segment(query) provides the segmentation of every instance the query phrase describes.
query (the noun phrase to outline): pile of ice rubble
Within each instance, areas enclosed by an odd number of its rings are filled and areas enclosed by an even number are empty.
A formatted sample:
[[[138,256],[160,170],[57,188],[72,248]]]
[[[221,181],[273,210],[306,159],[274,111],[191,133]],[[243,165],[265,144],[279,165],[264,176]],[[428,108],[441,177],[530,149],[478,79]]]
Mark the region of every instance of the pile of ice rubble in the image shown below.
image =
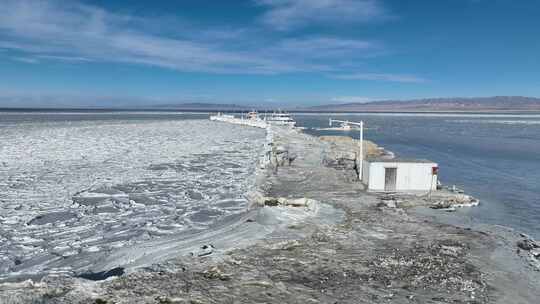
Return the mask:
[[[439,190],[429,194],[422,193],[420,194],[396,193],[384,193],[379,195],[380,205],[392,208],[403,208],[424,206],[429,208],[447,211],[449,212],[456,211],[456,208],[469,207],[477,206],[479,204],[479,200],[469,195],[449,192],[445,190]]]
[[[517,253],[527,258],[531,266],[532,266],[538,271],[540,271],[540,245],[533,239],[529,236],[522,233],[519,235],[523,238],[517,242]]]

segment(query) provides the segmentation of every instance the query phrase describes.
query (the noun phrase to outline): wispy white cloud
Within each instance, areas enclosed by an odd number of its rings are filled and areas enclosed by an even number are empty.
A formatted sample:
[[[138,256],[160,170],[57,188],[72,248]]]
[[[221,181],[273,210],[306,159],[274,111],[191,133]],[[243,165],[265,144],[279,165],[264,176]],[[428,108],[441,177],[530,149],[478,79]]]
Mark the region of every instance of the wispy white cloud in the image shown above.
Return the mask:
[[[369,52],[372,53],[381,47],[376,43],[371,41],[335,38],[335,37],[316,36],[298,39],[286,39],[278,43],[273,50],[301,54],[305,57],[340,57],[346,55],[360,56],[363,53]]]
[[[386,16],[386,11],[379,0],[254,0],[259,5],[270,9],[260,17],[263,23],[279,30],[287,30],[296,28],[311,24],[336,24],[365,22],[375,20]]]
[[[35,58],[25,57],[13,57],[12,60],[25,63],[31,64],[35,64],[39,62],[39,60]]]
[[[95,60],[91,60],[93,59],[77,56],[70,56],[50,55],[36,55],[35,57],[41,60],[53,60],[57,61],[74,62],[91,62]]]
[[[135,16],[117,14],[98,7],[86,5],[76,1],[46,0],[3,0],[0,10],[0,50],[10,50],[12,59],[33,63],[49,61],[59,61],[77,64],[92,62],[110,62],[154,66],[188,72],[251,74],[275,74],[301,72],[337,74],[336,79],[362,79],[407,82],[423,82],[421,78],[408,75],[376,74],[353,74],[363,59],[379,54],[384,48],[380,43],[366,40],[328,36],[307,36],[276,35],[266,28],[206,28],[182,23],[182,27],[168,19],[145,19]],[[376,0],[259,0],[259,4],[269,9],[267,16],[280,15],[279,10],[291,11],[286,16],[294,16],[298,7],[303,7],[309,14],[299,16],[300,22],[319,21],[330,21],[337,19],[354,22],[354,18],[366,20],[383,15],[384,11]]]
[[[271,58],[264,58],[247,52],[229,51],[209,43],[185,39],[175,39],[146,33],[136,27],[139,21],[133,17],[114,14],[99,8],[75,3],[51,0],[38,1],[26,0],[5,0],[0,8],[0,32],[3,36],[0,47],[52,58],[84,58],[89,60],[134,63],[151,65],[186,71],[225,73],[273,73],[294,71],[300,68],[293,64],[277,61]]]
[[[339,97],[334,97],[330,100],[334,103],[368,103],[374,101],[374,99],[368,97],[360,96],[337,96]]]
[[[402,74],[397,74],[375,73],[355,73],[351,74],[333,75],[331,77],[339,79],[350,80],[361,80],[384,81],[393,82],[410,83],[423,83],[427,81],[426,79],[414,75]]]
[[[130,16],[115,14],[96,7],[54,0],[6,0],[0,8],[0,14],[6,18],[0,18],[0,33],[3,38],[0,42],[0,48],[15,50],[28,54],[25,58],[32,56],[37,60],[56,60],[76,62],[103,61],[150,65],[191,72],[266,74],[296,72],[335,71],[334,63],[320,62],[320,58],[331,58],[345,55],[358,56],[375,48],[373,42],[332,37],[312,37],[293,39],[266,38],[258,33],[242,29],[228,31],[222,30],[189,28],[189,31],[181,31],[172,38],[146,31],[141,25],[156,24],[154,20],[150,21]]]

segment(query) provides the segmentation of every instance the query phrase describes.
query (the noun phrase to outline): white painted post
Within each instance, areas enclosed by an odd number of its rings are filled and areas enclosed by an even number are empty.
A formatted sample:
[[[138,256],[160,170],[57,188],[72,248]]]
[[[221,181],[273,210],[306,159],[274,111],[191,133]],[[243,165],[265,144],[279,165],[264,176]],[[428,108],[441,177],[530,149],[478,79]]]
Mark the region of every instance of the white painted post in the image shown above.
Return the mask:
[[[359,180],[362,181],[363,175],[363,157],[364,159],[363,152],[363,121],[360,121],[360,156],[359,175]]]

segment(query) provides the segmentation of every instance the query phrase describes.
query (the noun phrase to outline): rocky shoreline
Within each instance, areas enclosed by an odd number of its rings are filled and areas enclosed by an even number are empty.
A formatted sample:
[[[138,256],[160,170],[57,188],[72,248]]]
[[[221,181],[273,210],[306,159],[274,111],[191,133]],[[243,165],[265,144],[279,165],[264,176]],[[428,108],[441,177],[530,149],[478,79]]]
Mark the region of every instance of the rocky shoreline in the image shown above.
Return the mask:
[[[70,277],[47,277],[38,282],[7,283],[0,286],[0,302],[5,303],[536,303],[540,297],[540,268],[537,264],[539,246],[534,240],[504,227],[483,225],[472,226],[448,224],[431,217],[416,214],[411,207],[426,206],[425,198],[410,196],[384,196],[365,192],[362,185],[355,180],[353,168],[343,155],[342,145],[329,140],[322,140],[293,130],[275,128],[271,137],[272,145],[268,150],[269,162],[260,183],[260,192],[250,194],[253,208],[266,209],[276,208],[302,210],[319,206],[330,206],[342,213],[341,220],[337,222],[314,216],[276,230],[249,246],[225,251],[221,254],[182,256],[114,278],[101,281],[93,281]],[[261,219],[254,217],[245,219],[245,225],[251,225]],[[438,203],[442,200],[432,200],[427,204]]]

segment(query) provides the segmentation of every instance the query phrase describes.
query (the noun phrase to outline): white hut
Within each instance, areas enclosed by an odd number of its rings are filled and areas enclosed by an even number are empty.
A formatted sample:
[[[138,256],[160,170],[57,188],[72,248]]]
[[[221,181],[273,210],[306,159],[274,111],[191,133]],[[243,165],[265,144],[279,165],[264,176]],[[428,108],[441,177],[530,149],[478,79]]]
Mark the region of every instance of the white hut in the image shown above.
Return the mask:
[[[362,181],[367,187],[367,191],[395,192],[422,191],[426,191],[436,190],[438,177],[438,166],[436,163],[426,160],[401,159],[397,158],[392,159],[378,158],[372,158],[364,161],[362,176]]]

